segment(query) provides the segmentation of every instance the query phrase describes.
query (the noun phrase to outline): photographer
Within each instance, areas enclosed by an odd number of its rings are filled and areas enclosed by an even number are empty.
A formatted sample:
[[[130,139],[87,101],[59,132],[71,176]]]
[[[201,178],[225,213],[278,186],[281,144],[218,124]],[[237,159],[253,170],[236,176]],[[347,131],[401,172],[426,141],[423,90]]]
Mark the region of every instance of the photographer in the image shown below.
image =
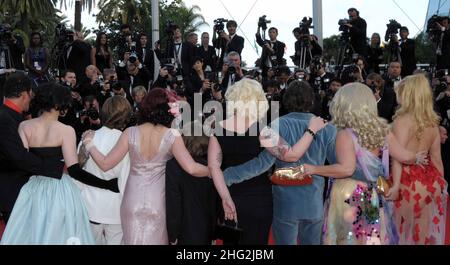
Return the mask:
[[[79,89],[81,97],[85,97],[91,95],[97,96],[99,94],[104,83],[103,76],[98,74],[99,71],[97,67],[93,65],[90,65],[86,67],[86,68],[80,82]]]
[[[123,61],[125,52],[129,51],[130,45],[133,41],[133,38],[131,28],[128,24],[122,24],[120,28],[120,34],[118,40],[116,50],[117,48],[117,57],[119,61]]]
[[[100,90],[98,94],[97,93],[97,97],[100,107],[102,107],[104,102],[109,98],[113,96],[114,94],[112,91],[112,86],[113,88],[114,84],[118,82],[117,72],[113,69],[105,68],[103,71],[103,75],[104,79],[103,84],[100,84]]]
[[[25,52],[25,48],[23,40],[19,35],[13,33],[10,24],[4,24],[0,26],[0,54],[0,68],[6,69],[10,69],[25,70],[24,65],[22,61],[24,52]]]
[[[309,34],[309,25],[302,24],[302,27],[298,27],[293,30],[293,34],[297,41],[295,43],[295,55],[290,57],[294,64],[298,67],[305,69],[310,63],[312,59],[316,56],[321,56],[323,51],[321,47],[314,36]]]
[[[351,44],[355,52],[356,53],[365,57],[367,56],[367,46],[366,42],[367,34],[366,36],[367,25],[366,21],[359,16],[360,14],[358,10],[354,8],[348,9],[348,14],[350,19],[349,23],[345,24],[349,31]]]
[[[366,84],[372,91],[376,99],[378,112],[378,116],[392,122],[392,117],[394,113],[395,109],[393,106],[392,98],[385,97],[384,93],[385,87],[385,81],[380,74],[372,73],[367,76],[366,80]]]
[[[222,52],[220,56],[219,70],[223,63],[224,58],[226,58],[228,54],[232,52],[236,52],[240,57],[244,46],[244,38],[236,34],[237,27],[237,23],[233,20],[228,21],[227,20],[226,26],[228,33],[227,35],[223,29],[223,23],[222,21],[223,19],[219,21],[221,24],[215,24],[213,30],[213,40],[212,38],[213,46],[217,49],[222,49]],[[219,38],[215,35],[218,34]]]
[[[137,46],[137,53],[139,61],[142,63],[143,67],[144,67],[148,70],[151,75],[151,80],[153,80],[154,68],[154,52],[150,45],[148,45],[148,38],[147,34],[143,33],[141,33],[139,38],[139,42]]]
[[[381,45],[381,38],[379,33],[373,33],[371,37],[370,45],[369,46],[367,59],[368,67],[367,71],[369,74],[373,72],[376,73],[380,74],[380,70],[379,65],[382,63],[383,59],[384,48]]]
[[[241,80],[244,76],[241,66],[241,60],[240,55],[236,52],[233,51],[228,54],[222,68],[222,81],[220,86],[222,91],[223,96],[226,92],[229,87],[233,85],[237,82]]]
[[[409,31],[407,27],[401,27],[400,30],[400,37],[401,37],[399,46],[401,51],[400,54],[401,54],[402,70],[401,76],[404,77],[410,75],[412,75],[414,71],[417,67],[416,66],[417,60],[416,62],[415,47],[415,41],[412,39],[408,38],[409,34]]]
[[[450,70],[450,30],[449,17],[443,17],[440,21],[436,22],[436,26],[437,26],[441,33],[440,40],[441,41],[439,45],[438,44],[437,59],[437,70],[443,69],[447,69]],[[440,46],[440,50],[439,52],[439,48]]]
[[[83,102],[78,88],[76,75],[73,70],[68,69],[62,74],[60,82],[63,85],[70,88],[71,92],[72,100],[72,104],[67,111],[65,115],[59,117],[59,121],[74,128],[76,128],[78,121],[77,113],[83,109]],[[33,117],[37,117],[37,112],[35,116],[34,114]],[[80,140],[79,136],[77,139]]]
[[[75,33],[68,31],[67,33],[69,41],[68,45],[66,45],[64,49],[62,54],[64,57],[64,62],[62,66],[60,64],[60,69],[66,70],[71,69],[75,71],[77,77],[83,76],[84,71],[90,64],[90,56],[91,46],[85,41],[83,36],[81,32],[75,32]]]
[[[216,73],[217,56],[216,55],[215,50],[213,46],[209,45],[209,33],[205,32],[203,32],[201,36],[201,46],[197,48],[196,54],[203,59],[203,64],[204,70],[207,70],[213,73]]]
[[[328,88],[332,79],[334,78],[334,74],[326,72],[326,65],[322,58],[319,56],[315,56],[317,57],[314,57],[310,65],[311,78],[310,81],[311,86],[314,90],[315,93],[324,94],[325,92]]]
[[[261,63],[261,67],[263,80],[267,80],[267,73],[268,69],[286,64],[283,58],[286,46],[284,43],[277,40],[278,33],[278,29],[274,27],[269,28],[269,39],[271,40],[262,39],[260,31],[261,27],[265,31],[266,27],[267,27],[266,23],[271,23],[266,21],[264,16],[262,20],[258,23],[258,27],[256,35],[256,40],[259,46],[263,48],[260,61]]]
[[[136,57],[133,61],[130,53],[126,52],[124,56],[124,60],[121,64],[117,69],[118,78],[126,87],[127,99],[131,99],[132,89],[135,87],[140,85],[145,87],[147,89],[150,87],[151,81],[153,78],[153,74],[149,72],[147,68],[142,67],[142,65]],[[131,106],[133,103],[131,100],[130,102]]]
[[[78,114],[79,118],[77,126],[75,129],[77,133],[77,136],[81,136],[82,133],[88,130],[99,130],[102,126],[99,113],[100,107],[96,97],[91,95],[84,98],[84,107]]]
[[[328,120],[332,120],[332,118],[330,112],[330,106],[333,98],[336,93],[342,86],[343,85],[341,80],[337,78],[335,78],[330,81],[329,86],[325,92],[326,92],[324,97],[322,101],[322,112],[320,116],[325,119]]]

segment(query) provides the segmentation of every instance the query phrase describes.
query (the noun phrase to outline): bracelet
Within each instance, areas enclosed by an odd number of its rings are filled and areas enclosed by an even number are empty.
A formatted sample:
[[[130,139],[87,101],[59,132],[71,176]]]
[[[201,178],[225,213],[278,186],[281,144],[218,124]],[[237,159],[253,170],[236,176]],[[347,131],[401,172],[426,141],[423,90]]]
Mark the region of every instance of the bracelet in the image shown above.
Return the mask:
[[[316,136],[316,132],[315,134],[310,128],[306,128],[308,129],[305,129],[305,134],[306,132],[312,135],[315,140]]]

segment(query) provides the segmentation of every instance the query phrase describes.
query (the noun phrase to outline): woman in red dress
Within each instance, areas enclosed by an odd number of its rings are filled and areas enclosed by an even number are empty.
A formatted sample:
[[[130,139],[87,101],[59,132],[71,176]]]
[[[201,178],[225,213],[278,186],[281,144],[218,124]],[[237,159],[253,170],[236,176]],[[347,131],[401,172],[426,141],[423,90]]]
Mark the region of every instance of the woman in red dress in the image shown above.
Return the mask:
[[[432,91],[428,81],[424,75],[414,75],[404,79],[398,86],[397,96],[400,106],[396,113],[393,127],[393,131],[400,144],[409,150],[415,152],[424,150],[429,152],[430,164],[423,166],[402,164],[394,160],[392,172],[394,183],[389,195],[389,199],[398,199],[395,203],[395,219],[400,238],[399,244],[434,244],[444,244],[445,236],[446,209],[447,195],[447,184],[443,177],[443,164],[441,158],[439,126],[439,118],[433,109]]]

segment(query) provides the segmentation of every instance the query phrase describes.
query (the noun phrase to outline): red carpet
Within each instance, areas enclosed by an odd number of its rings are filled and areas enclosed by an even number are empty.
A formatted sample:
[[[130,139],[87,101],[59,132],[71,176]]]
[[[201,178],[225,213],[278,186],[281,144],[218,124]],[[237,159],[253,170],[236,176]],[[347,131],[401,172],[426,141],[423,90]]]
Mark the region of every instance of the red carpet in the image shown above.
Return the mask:
[[[446,232],[446,239],[445,243],[446,245],[450,245],[450,197],[447,206],[448,207],[447,211],[447,215]],[[5,227],[3,221],[0,220],[0,240],[3,233]],[[272,234],[271,232],[269,239],[269,245],[273,245],[273,241]],[[217,244],[221,246],[221,242],[218,240]]]

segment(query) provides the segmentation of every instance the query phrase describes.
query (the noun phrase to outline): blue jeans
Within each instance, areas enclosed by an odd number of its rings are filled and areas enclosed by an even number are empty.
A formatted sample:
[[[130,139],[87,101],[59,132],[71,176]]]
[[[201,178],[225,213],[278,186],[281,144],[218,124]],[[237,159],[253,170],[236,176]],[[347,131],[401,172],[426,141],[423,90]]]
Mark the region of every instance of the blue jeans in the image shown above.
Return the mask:
[[[321,245],[323,219],[304,219],[294,220],[282,219],[278,217],[274,216],[273,219],[273,225],[272,225],[274,240],[276,245],[296,245],[300,243],[302,245]]]

